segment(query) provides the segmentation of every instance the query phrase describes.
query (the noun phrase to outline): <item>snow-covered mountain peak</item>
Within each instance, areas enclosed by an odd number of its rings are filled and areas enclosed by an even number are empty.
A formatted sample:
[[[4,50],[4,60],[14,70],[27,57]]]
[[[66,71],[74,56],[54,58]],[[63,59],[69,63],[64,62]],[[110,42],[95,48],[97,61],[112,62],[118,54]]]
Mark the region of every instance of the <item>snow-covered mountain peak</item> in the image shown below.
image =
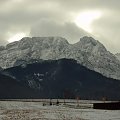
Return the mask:
[[[19,41],[19,46],[23,46],[22,47],[26,45],[26,46],[30,45],[28,46],[38,44],[44,45],[42,44],[51,45],[56,45],[54,44],[58,45],[63,44],[61,45],[68,44],[69,44],[67,40],[65,38],[59,37],[35,37],[29,38],[31,37],[27,37],[23,38],[23,39]]]
[[[80,50],[91,54],[92,53],[98,54],[103,52],[103,53],[107,52],[107,51],[103,44],[102,44],[98,41],[91,37],[90,37],[84,36],[86,37],[80,38],[80,41],[79,42],[74,44],[75,48],[76,46],[78,50],[79,48]]]
[[[95,46],[100,48],[106,50],[106,49],[103,44],[91,37],[90,37],[84,36],[86,37],[80,38],[80,44],[82,44],[84,46],[90,46],[95,47]]]
[[[96,46],[98,42],[98,41],[91,37],[85,36],[81,38],[80,39],[80,43],[84,45],[85,44],[90,44],[94,46]]]
[[[67,40],[65,38],[59,37],[25,37],[23,38],[19,41],[17,41],[10,43],[6,45],[6,50],[16,49],[20,49],[21,50],[30,48],[38,46],[41,47],[39,46],[43,47],[41,46],[45,47],[50,48],[48,47],[55,46],[64,46],[69,44]],[[1,46],[0,47],[0,51],[5,50],[5,47]]]

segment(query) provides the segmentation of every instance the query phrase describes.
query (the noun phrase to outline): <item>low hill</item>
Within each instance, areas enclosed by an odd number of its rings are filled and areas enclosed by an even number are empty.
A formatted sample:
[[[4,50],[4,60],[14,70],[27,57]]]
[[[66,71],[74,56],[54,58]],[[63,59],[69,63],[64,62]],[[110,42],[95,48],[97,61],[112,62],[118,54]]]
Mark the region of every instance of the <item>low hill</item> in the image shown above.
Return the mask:
[[[59,60],[49,60],[36,62],[29,64],[25,64],[25,63],[19,66],[7,69],[2,72],[5,74],[11,76],[17,79],[19,83],[20,83],[28,88],[35,90],[39,92],[39,98],[74,98],[78,96],[82,99],[102,99],[102,97],[106,97],[110,100],[119,100],[120,98],[120,93],[119,95],[120,87],[120,81],[114,79],[108,78],[94,71],[90,70],[83,66],[77,63],[77,61],[69,59],[61,59]],[[10,84],[14,86],[11,82]],[[24,92],[24,90],[21,91]]]

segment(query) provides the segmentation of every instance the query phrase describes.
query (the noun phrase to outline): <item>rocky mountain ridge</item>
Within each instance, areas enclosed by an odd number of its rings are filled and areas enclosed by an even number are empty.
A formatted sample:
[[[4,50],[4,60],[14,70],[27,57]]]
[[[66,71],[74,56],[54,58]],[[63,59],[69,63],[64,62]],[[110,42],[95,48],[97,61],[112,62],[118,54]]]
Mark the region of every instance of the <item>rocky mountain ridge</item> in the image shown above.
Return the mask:
[[[77,60],[77,62],[84,66],[85,66],[90,69],[100,73],[104,75],[105,76],[116,79],[120,79],[120,61],[116,58],[117,57],[108,51],[106,49],[100,42],[91,37],[88,37],[86,36],[82,38],[81,37],[80,41],[74,44],[69,44],[67,40],[61,37],[35,37],[29,38],[31,37],[26,37],[22,39],[19,41],[8,44],[6,47],[0,47],[0,66],[3,68],[9,68],[15,66],[16,61],[23,60],[28,61],[32,59],[41,60],[55,60],[63,58],[72,59]]]

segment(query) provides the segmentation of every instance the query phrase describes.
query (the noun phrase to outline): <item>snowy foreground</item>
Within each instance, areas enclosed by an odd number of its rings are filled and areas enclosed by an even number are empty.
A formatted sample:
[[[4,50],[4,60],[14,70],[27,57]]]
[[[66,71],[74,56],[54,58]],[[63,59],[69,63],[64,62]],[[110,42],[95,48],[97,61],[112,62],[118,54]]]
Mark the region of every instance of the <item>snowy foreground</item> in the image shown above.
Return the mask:
[[[120,120],[120,111],[118,110],[98,110],[92,109],[92,102],[90,101],[81,101],[79,102],[79,106],[77,106],[77,103],[66,103],[65,106],[62,102],[59,106],[55,105],[50,106],[48,101],[45,106],[43,106],[43,102],[29,102],[11,101],[0,101],[0,120]]]

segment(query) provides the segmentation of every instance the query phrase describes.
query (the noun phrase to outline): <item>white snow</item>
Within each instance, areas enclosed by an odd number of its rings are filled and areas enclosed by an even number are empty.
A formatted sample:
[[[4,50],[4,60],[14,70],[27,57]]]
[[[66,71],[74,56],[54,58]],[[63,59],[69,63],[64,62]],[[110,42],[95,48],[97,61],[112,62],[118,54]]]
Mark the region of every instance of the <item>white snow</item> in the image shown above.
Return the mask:
[[[76,108],[76,103],[74,104],[66,103],[66,105],[60,104],[62,105],[57,106],[55,105],[49,106],[49,104],[45,106],[42,106],[42,102],[29,102],[11,101],[0,101],[0,120],[8,120],[13,119],[11,120],[17,119],[21,120],[25,119],[34,120],[40,120],[38,119],[47,120],[120,120],[120,110],[97,110],[90,108]],[[90,107],[92,102],[95,102],[93,101],[83,101],[79,103],[80,107],[83,103],[83,107],[85,104],[88,105]],[[71,105],[74,107],[69,107],[69,105]]]

